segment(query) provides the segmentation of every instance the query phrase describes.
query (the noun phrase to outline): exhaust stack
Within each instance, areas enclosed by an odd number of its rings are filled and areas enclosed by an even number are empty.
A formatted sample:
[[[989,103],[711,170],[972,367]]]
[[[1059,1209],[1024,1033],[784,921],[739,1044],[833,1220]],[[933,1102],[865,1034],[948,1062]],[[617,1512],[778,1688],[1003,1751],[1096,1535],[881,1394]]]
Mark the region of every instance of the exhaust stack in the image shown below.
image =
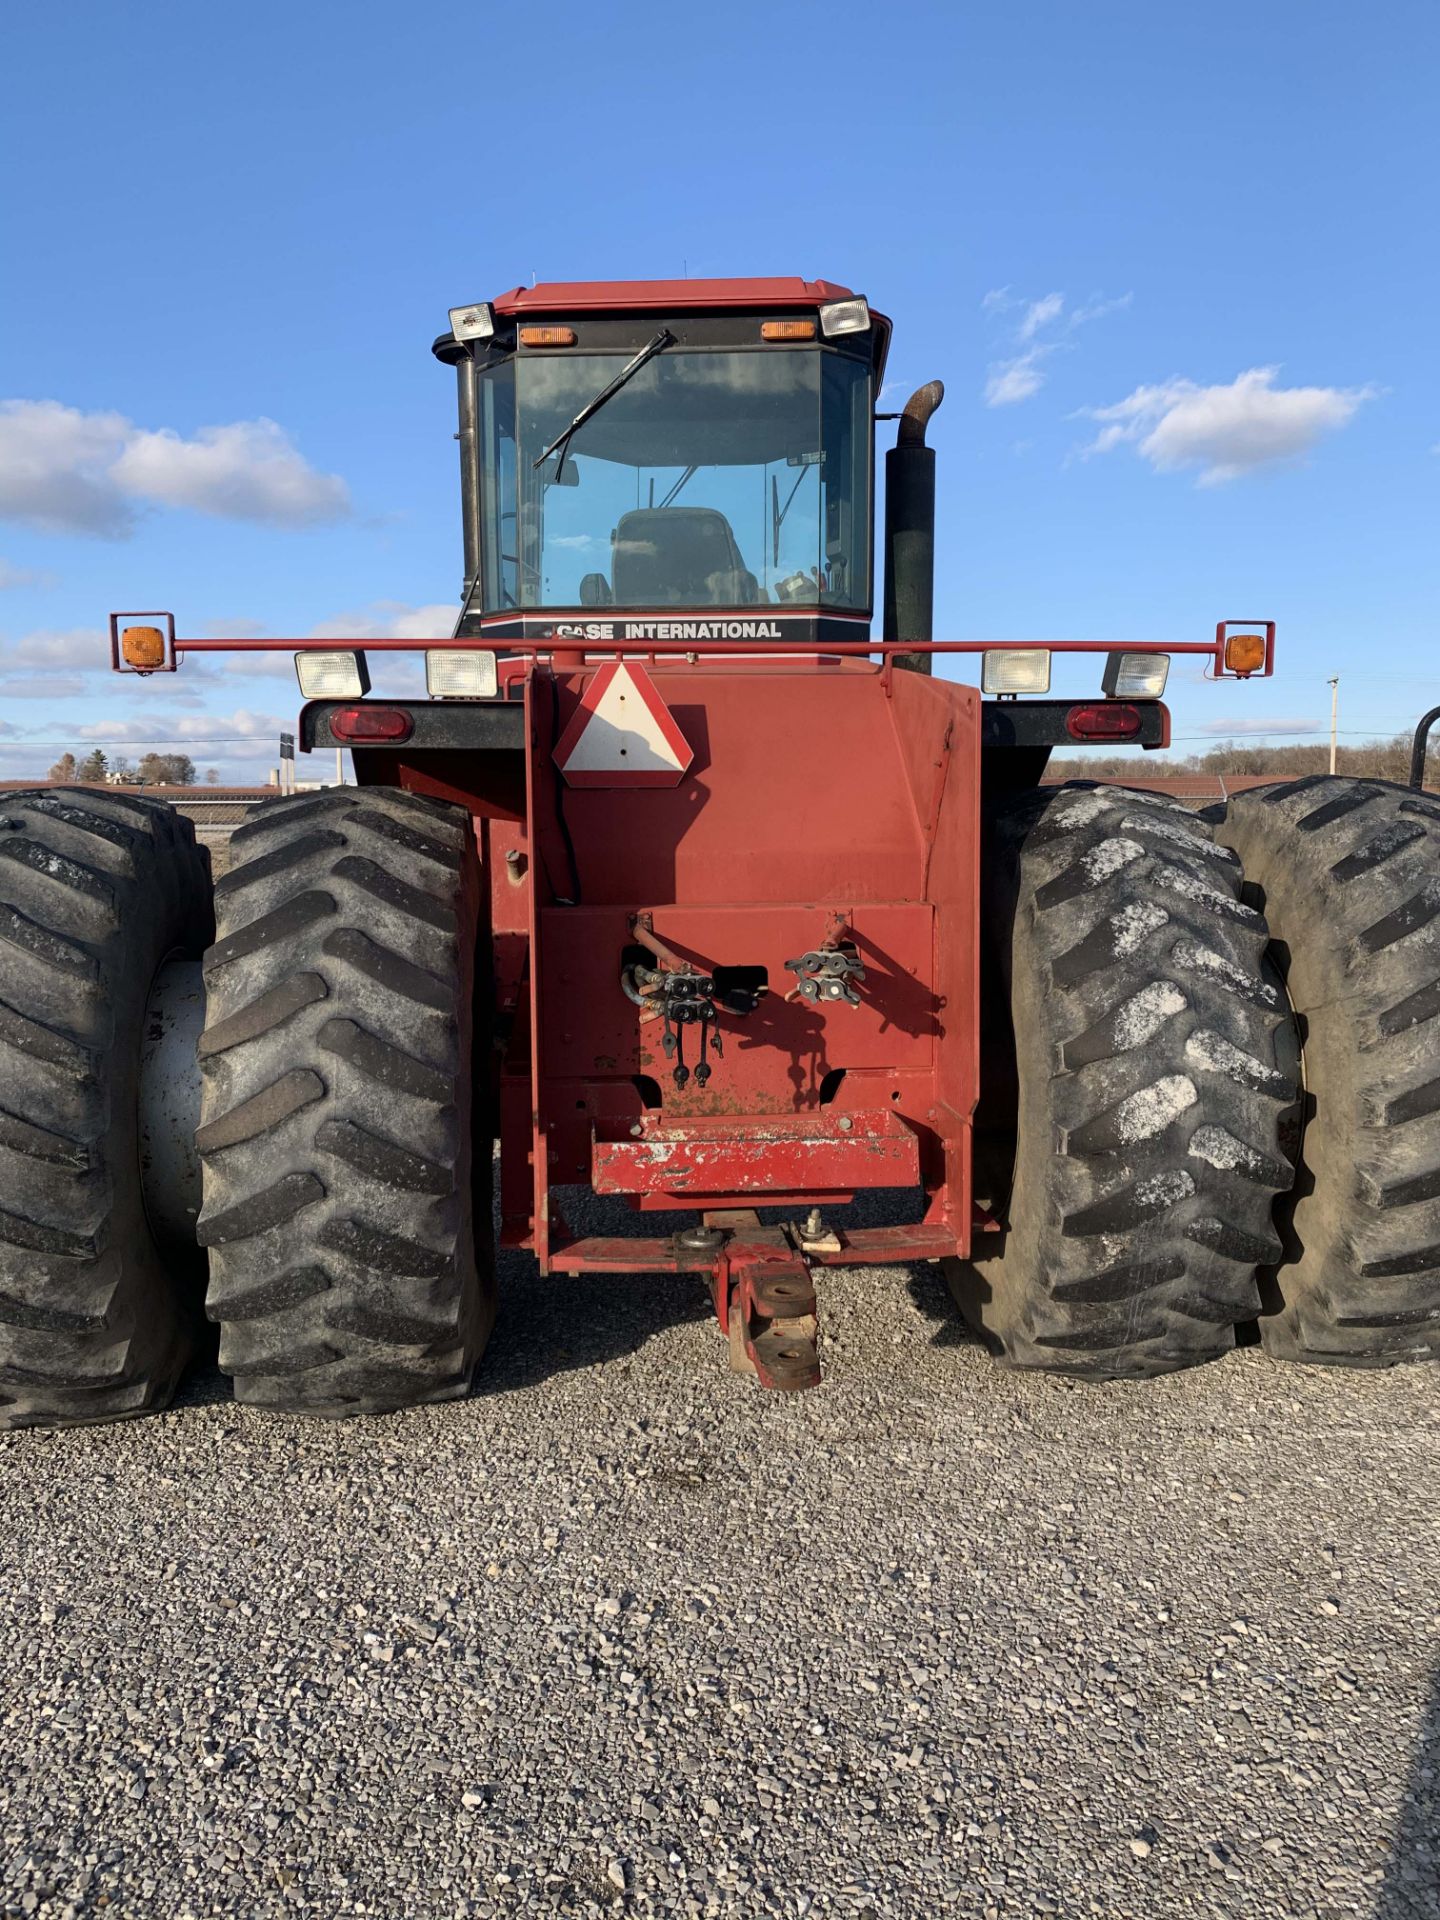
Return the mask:
[[[935,452],[924,441],[928,423],[944,399],[944,384],[936,379],[916,390],[901,413],[897,444],[886,454],[885,568],[883,636],[886,641],[927,641],[933,638],[935,479]],[[894,665],[927,674],[933,670],[930,654],[899,654]]]

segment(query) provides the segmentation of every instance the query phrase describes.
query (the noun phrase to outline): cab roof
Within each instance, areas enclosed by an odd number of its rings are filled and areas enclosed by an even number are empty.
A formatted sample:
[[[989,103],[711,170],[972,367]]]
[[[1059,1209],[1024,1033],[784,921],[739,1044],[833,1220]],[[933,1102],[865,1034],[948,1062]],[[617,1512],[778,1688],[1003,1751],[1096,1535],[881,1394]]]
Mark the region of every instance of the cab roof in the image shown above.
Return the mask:
[[[640,311],[650,310],[669,312],[694,309],[776,307],[817,308],[823,304],[855,297],[850,288],[824,280],[808,281],[798,277],[770,277],[609,282],[564,282],[514,288],[491,301],[496,313],[507,316],[556,313]]]

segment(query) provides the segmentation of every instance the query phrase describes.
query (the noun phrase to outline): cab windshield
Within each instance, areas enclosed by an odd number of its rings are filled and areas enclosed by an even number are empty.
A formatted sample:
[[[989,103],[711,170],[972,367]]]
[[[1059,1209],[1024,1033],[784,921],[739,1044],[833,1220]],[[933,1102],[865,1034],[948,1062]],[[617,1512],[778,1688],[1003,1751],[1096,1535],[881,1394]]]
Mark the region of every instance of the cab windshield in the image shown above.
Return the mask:
[[[670,347],[654,355],[537,469],[535,461],[628,363],[631,354],[524,354],[481,370],[479,378],[483,606],[486,612],[536,608],[745,608],[780,605],[868,610],[870,602],[870,369],[868,363],[821,347],[698,351]]]

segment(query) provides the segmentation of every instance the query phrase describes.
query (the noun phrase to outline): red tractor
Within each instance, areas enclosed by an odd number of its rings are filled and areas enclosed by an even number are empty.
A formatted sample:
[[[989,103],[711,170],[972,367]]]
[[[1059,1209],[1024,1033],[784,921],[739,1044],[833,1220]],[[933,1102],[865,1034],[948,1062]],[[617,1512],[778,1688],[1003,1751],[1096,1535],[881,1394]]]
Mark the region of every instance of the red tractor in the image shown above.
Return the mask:
[[[551,1272],[690,1272],[706,1278],[735,1364],[776,1388],[820,1379],[815,1272],[829,1264],[942,1261],[971,1325],[1007,1362],[1096,1378],[1143,1376],[1217,1357],[1251,1327],[1276,1356],[1362,1365],[1434,1358],[1440,1342],[1440,808],[1422,793],[1373,781],[1315,778],[1244,794],[1212,820],[1157,795],[1095,784],[1039,785],[1050,751],[1078,742],[1164,746],[1168,655],[1193,655],[1219,678],[1271,672],[1274,626],[1242,621],[1180,646],[933,641],[934,383],[912,397],[886,460],[884,638],[872,638],[874,429],[891,323],[840,285],[778,280],[535,286],[454,313],[434,352],[458,374],[465,583],[454,635],[426,641],[184,640],[164,625],[111,626],[117,668],[165,672],[190,653],[280,648],[296,656],[302,750],[348,748],[358,784],[275,799],[252,812],[214,889],[188,823],[167,804],[108,787],[13,794],[1,812],[0,1423],[55,1424],[116,1418],[164,1404],[214,1321],[222,1364],[246,1404],[334,1416],[464,1395],[494,1319],[491,1161],[499,1142],[502,1237]],[[367,661],[399,648],[423,653],[427,697],[369,698]],[[577,1236],[564,1212],[572,1188],[628,1200],[637,1232]],[[1093,695],[1050,697],[1052,656],[1098,654]],[[847,1203],[886,1188],[897,1225],[850,1225]],[[979,687],[932,675],[935,654],[979,655]]]

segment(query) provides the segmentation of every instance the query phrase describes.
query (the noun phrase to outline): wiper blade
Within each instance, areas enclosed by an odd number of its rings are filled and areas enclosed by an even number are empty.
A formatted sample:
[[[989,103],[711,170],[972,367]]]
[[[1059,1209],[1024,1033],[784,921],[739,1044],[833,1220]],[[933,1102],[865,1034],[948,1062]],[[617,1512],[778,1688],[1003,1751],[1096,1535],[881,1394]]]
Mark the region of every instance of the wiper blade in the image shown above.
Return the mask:
[[[557,477],[563,469],[565,456],[571,438],[590,419],[653,357],[674,341],[674,335],[663,327],[616,376],[606,387],[589,402],[563,431],[532,463],[532,468],[537,469],[558,450],[560,457],[557,467]]]

